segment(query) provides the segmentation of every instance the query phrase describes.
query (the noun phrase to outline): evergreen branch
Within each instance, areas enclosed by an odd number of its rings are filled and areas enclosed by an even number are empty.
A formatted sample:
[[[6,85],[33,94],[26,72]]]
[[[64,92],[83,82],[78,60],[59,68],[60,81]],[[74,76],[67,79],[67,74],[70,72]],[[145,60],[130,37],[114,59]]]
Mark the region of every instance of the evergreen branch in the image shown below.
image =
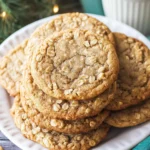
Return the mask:
[[[69,4],[64,6],[62,4],[61,9],[66,9],[76,7],[80,6],[80,4],[78,3],[71,3],[73,4]]]
[[[2,12],[6,12],[6,17],[4,17],[0,16],[0,43],[5,39],[11,34],[22,27],[32,22],[41,18],[49,16],[53,14],[53,9],[54,4],[58,4],[60,7],[61,10],[64,10],[70,8],[77,7],[78,5],[78,3],[72,3],[68,5],[59,5],[58,2],[58,0],[0,0],[0,15]]]

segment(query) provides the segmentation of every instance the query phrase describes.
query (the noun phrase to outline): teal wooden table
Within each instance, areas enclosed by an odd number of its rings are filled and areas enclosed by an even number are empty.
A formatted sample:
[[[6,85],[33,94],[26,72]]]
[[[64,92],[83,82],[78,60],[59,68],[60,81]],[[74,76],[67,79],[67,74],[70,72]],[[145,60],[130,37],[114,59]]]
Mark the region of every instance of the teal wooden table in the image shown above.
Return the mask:
[[[135,150],[150,150],[150,136],[148,137],[141,142],[134,148],[132,149]]]

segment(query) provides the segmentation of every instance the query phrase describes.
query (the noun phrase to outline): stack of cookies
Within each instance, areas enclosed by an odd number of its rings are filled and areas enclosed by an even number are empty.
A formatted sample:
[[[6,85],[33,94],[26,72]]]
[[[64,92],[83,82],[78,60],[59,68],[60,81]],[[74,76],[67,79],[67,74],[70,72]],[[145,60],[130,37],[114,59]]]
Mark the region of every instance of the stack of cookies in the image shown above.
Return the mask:
[[[96,19],[81,13],[69,13],[61,15],[36,29],[29,39],[25,41],[13,50],[2,59],[0,65],[0,82],[10,95],[15,97],[14,103],[11,110],[11,113],[15,123],[25,137],[38,143],[49,149],[80,150],[86,150],[99,144],[107,135],[110,126],[121,127],[136,125],[150,119],[150,113],[147,112],[150,110],[150,100],[147,99],[150,97],[150,77],[149,73],[150,71],[149,50],[143,43],[135,39],[126,36],[120,33],[112,33],[106,25]]]

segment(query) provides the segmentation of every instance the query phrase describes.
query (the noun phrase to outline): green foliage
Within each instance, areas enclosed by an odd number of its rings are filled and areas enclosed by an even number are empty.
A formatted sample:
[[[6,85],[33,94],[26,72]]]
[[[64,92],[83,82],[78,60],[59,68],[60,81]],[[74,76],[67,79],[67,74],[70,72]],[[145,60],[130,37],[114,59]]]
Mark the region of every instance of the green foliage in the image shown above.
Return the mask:
[[[0,14],[2,14],[2,12],[6,12],[6,17],[0,17],[0,43],[7,37],[15,31],[19,29],[25,25],[34,21],[41,18],[48,16],[52,14],[53,1],[47,0],[0,0]]]
[[[49,16],[53,14],[53,6],[56,4],[58,4],[60,8],[60,9],[59,13],[71,11],[78,11],[78,10],[80,7],[79,0],[0,0],[0,43],[4,40],[11,34],[17,30],[30,23],[41,18],[43,18]],[[2,12],[6,12],[6,16],[4,17],[1,16]]]

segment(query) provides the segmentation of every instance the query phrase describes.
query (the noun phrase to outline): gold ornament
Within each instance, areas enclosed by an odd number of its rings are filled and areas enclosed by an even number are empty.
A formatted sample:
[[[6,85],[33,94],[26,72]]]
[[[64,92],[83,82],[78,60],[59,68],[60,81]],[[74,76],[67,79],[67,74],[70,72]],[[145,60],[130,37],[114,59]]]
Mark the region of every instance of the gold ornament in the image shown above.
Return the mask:
[[[4,18],[6,17],[6,12],[4,10],[1,14],[1,17]]]
[[[53,11],[54,13],[58,13],[59,9],[59,7],[56,3],[53,7]]]

